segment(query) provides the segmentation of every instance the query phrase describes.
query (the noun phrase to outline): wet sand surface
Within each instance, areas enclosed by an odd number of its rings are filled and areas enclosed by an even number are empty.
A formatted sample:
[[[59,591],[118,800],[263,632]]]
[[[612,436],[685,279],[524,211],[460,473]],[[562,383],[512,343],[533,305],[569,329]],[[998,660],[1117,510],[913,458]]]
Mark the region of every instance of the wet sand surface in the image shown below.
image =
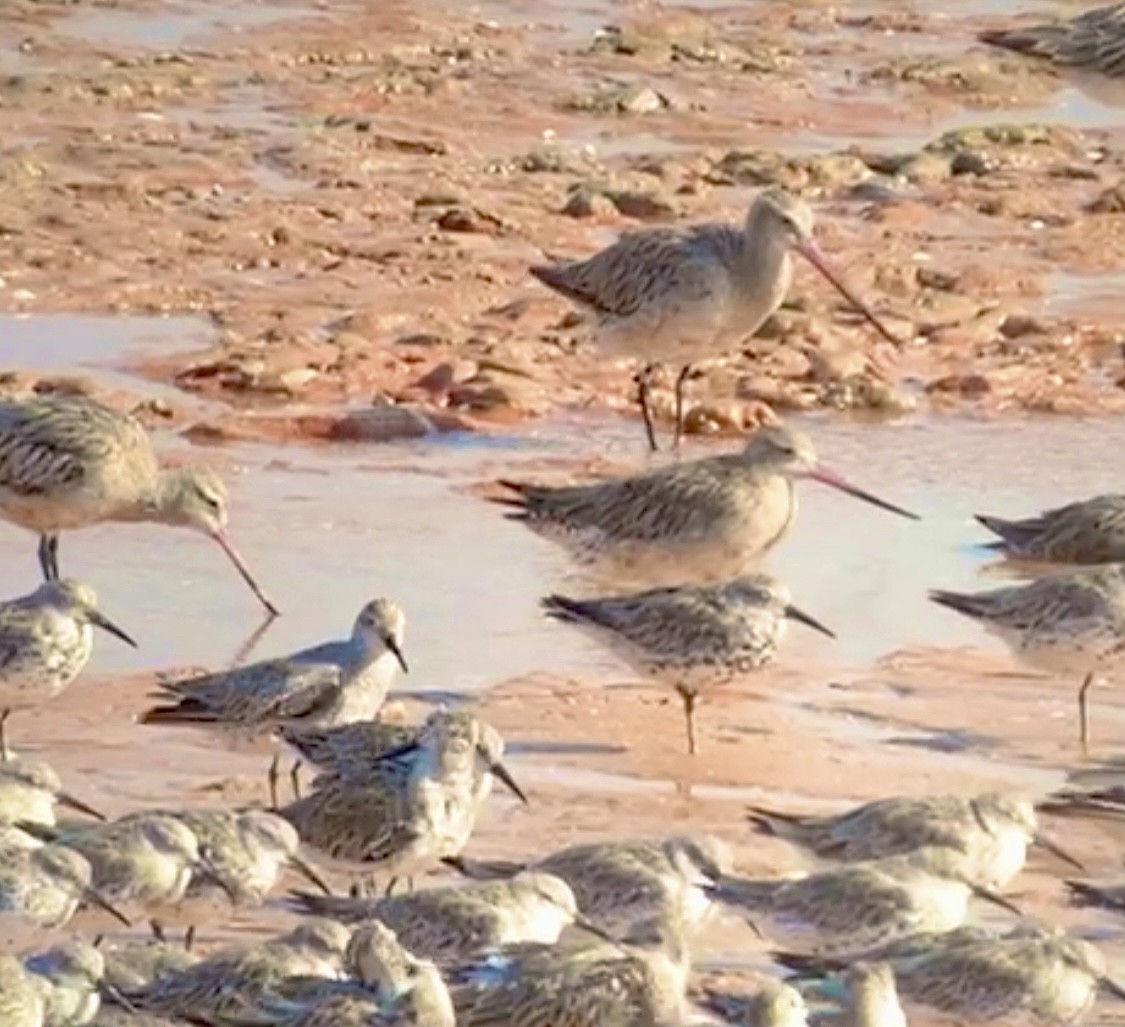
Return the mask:
[[[65,187],[76,247],[67,260],[38,191],[1,272],[3,365],[29,377],[92,379],[139,406],[171,460],[216,463],[232,486],[232,537],[284,613],[257,638],[258,609],[217,548],[203,538],[159,528],[107,526],[63,538],[63,572],[95,583],[105,611],[141,642],[136,652],[101,638],[90,670],[53,706],[12,718],[10,735],[19,751],[49,758],[72,791],[111,814],[159,804],[263,803],[271,745],[232,746],[205,732],[137,726],[156,671],[269,656],[346,633],[361,603],[380,594],[404,604],[411,675],[400,684],[393,713],[418,719],[433,702],[471,700],[504,733],[531,808],[495,797],[470,847],[473,855],[533,856],[570,842],[621,835],[711,830],[733,843],[741,871],[771,875],[800,867],[800,856],[780,842],[751,836],[741,811],[748,801],[824,809],[885,794],[1005,788],[1043,795],[1080,764],[1073,683],[1030,676],[971,624],[926,602],[927,587],[972,588],[1008,580],[982,549],[972,513],[1022,514],[1115,487],[1121,459],[1119,422],[1094,414],[1118,408],[1120,347],[1092,324],[1114,320],[1121,296],[1104,225],[1079,248],[1077,224],[1028,229],[1025,215],[990,220],[938,203],[970,185],[945,178],[918,206],[893,248],[947,242],[968,281],[1002,241],[1037,280],[1024,294],[1001,274],[987,280],[998,295],[949,317],[975,325],[987,306],[992,327],[969,345],[935,343],[907,356],[903,391],[920,411],[891,421],[795,411],[829,466],[924,517],[910,524],[808,483],[795,527],[767,564],[790,585],[796,602],[838,633],[838,643],[794,627],[775,666],[706,699],[700,709],[701,755],[685,757],[676,698],[636,681],[576,634],[542,619],[536,603],[547,591],[579,589],[560,553],[480,498],[480,486],[497,477],[548,477],[644,463],[636,421],[619,416],[629,376],[579,356],[556,365],[558,307],[519,293],[536,312],[501,331],[482,312],[507,295],[535,248],[517,234],[408,232],[412,167],[398,159],[451,126],[411,122],[417,77],[402,80],[399,111],[379,108],[378,141],[365,156],[323,134],[324,119],[370,106],[370,54],[345,61],[340,25],[383,25],[403,47],[413,17],[427,46],[444,31],[450,46],[473,24],[473,55],[493,44],[518,56],[510,70],[525,91],[492,112],[500,90],[468,96],[435,71],[433,93],[467,105],[463,135],[482,132],[470,173],[459,160],[426,180],[499,211],[500,183],[473,194],[506,139],[515,155],[545,130],[567,137],[568,162],[592,147],[624,170],[639,152],[692,162],[702,148],[784,140],[791,154],[874,142],[896,151],[997,116],[900,85],[913,114],[896,119],[836,78],[850,48],[874,62],[877,32],[838,24],[825,5],[769,5],[762,29],[802,53],[824,47],[823,71],[792,80],[795,107],[773,126],[746,127],[758,109],[695,119],[673,109],[624,130],[560,112],[548,99],[569,79],[555,66],[529,70],[544,48],[570,53],[605,25],[637,13],[628,4],[491,1],[459,13],[386,4],[380,14],[292,5],[78,6],[64,15],[32,3],[18,6],[29,48],[0,43],[0,73],[31,76],[73,55],[92,78],[66,102],[34,88],[0,115],[13,129],[4,146],[6,180],[53,156],[71,131],[95,171]],[[408,385],[442,362],[506,360],[531,351],[533,395],[505,410],[457,412],[455,402],[409,395],[449,430],[417,440],[301,445],[273,422],[308,425]],[[125,204],[151,236],[153,263],[129,250],[83,259],[98,221],[89,205],[116,164],[167,145],[177,154],[184,210],[170,211],[168,194],[139,186]],[[1088,143],[1116,155],[1120,109],[1110,91],[1033,68],[1046,81],[1042,101],[1004,110],[1002,119],[1097,133],[1065,150],[1075,162]],[[936,15],[915,4],[849,4],[849,14],[900,25],[902,46],[937,53],[957,47],[955,27],[1012,16],[1012,3],[955,2]],[[1109,915],[1067,908],[1058,865],[1037,859],[1012,892],[1028,913],[1106,936],[1109,956],[1122,957],[1118,923]],[[292,55],[290,17],[299,18],[311,52],[324,34],[324,80],[247,81],[230,73],[231,53]],[[560,217],[524,179],[514,214],[558,250],[585,246],[628,225],[616,214],[596,225]],[[1121,833],[1111,825],[1047,822],[1097,877],[1119,871]],[[245,215],[248,236],[273,222],[316,239],[294,264],[253,263],[261,247],[224,227],[213,250],[206,229]],[[703,966],[758,967],[764,947],[735,920],[724,920],[699,941]],[[165,67],[151,56],[172,50],[213,71],[140,93],[116,92],[111,73]],[[5,595],[32,589],[38,577],[32,537],[0,524]],[[1125,697],[1106,687],[1094,694],[1094,757],[1113,757],[1125,736]],[[274,928],[288,916],[273,905],[257,913],[215,916],[199,928],[206,943]],[[691,215],[736,207],[751,191],[744,182],[686,196]],[[841,217],[832,237],[856,259],[868,224],[829,187]],[[998,347],[994,329],[1006,312],[1034,318],[1036,327]],[[197,218],[179,251],[147,218]],[[695,4],[693,17],[750,17],[739,4]],[[370,276],[361,264],[398,248],[404,267]],[[436,254],[423,289],[408,284],[425,242]],[[664,66],[669,83],[704,88],[692,67]],[[1052,178],[1061,207],[1074,200],[1078,174]],[[471,284],[450,276],[468,256],[486,266]],[[128,228],[106,207],[107,250]],[[350,310],[360,327],[330,335],[324,327]],[[689,456],[741,443],[691,439]],[[1066,340],[1077,333],[1094,347],[1077,361]],[[1020,163],[979,189],[1009,187]],[[150,54],[138,64],[113,64],[117,51]],[[104,128],[113,144],[100,151],[86,134]],[[1042,3],[1032,13],[1079,9],[1082,5]],[[332,231],[307,220],[318,203]],[[1030,414],[1061,408],[1091,416]]]

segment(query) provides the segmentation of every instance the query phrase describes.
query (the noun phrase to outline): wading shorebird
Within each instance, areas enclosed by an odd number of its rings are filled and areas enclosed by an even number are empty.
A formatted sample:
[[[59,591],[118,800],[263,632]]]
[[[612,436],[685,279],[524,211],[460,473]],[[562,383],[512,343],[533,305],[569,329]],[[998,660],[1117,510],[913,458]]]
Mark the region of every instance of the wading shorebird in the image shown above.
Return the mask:
[[[207,534],[221,547],[267,611],[274,616],[279,612],[264,594],[226,534],[226,490],[215,473],[194,468],[161,470],[148,435],[138,421],[87,397],[63,396],[0,401],[0,516],[40,535],[39,560],[45,580],[59,579],[58,546],[60,533],[109,521],[158,523],[190,528]]]
[[[90,862],[76,851],[63,845],[49,844],[33,848],[6,848],[0,856],[0,924],[9,915],[42,927],[53,928],[65,925],[81,905],[102,909],[124,926],[131,926],[131,922],[92,887],[93,873]]]
[[[633,839],[579,844],[565,848],[531,864],[471,860],[460,856],[444,861],[470,878],[504,877],[532,870],[556,876],[568,883],[586,920],[615,936],[623,935],[632,924],[644,919],[676,917],[687,932],[694,932],[706,921],[713,904],[707,892],[733,867],[733,856],[725,841],[703,833],[697,837],[675,836],[661,840]]]
[[[42,990],[45,1001],[44,1027],[81,1027],[94,1021],[101,1007],[103,992],[114,990],[105,982],[105,960],[98,948],[87,942],[73,938],[24,959],[24,966]]]
[[[690,955],[677,922],[657,918],[638,922],[620,943],[601,941],[569,946],[520,946],[486,955],[474,964],[452,969],[448,974],[459,1027],[533,1027],[539,1023],[571,1027],[603,1027],[611,1024],[623,1027],[684,1023],[687,1012],[686,986],[690,970]]]
[[[923,935],[900,943],[880,957],[892,968],[900,1001],[909,1014],[930,1021],[936,1013],[963,1023],[1023,1023],[1047,1027],[1061,1027],[1079,1022],[1091,1008],[1099,992],[1121,999],[1125,991],[1106,974],[1106,960],[1094,946],[1059,929],[1024,924],[1000,936],[987,932],[954,931],[944,935]],[[843,982],[833,973],[844,968],[829,958],[782,953],[774,957],[806,979],[806,991],[836,996]]]
[[[757,195],[742,225],[710,223],[684,227],[647,229],[628,234],[590,258],[531,268],[531,274],[545,285],[596,316],[600,349],[609,356],[639,358],[638,397],[650,449],[657,450],[650,403],[651,376],[657,363],[670,362],[681,366],[675,389],[676,417],[674,444],[677,448],[683,435],[684,389],[694,363],[724,356],[757,331],[785,300],[793,274],[791,253],[797,252],[813,265],[882,336],[899,349],[903,345],[833,271],[813,239],[813,215],[807,204],[782,190],[773,188]]]
[[[162,814],[174,817],[186,825],[197,838],[201,852],[206,852],[210,870],[222,881],[221,886],[208,876],[193,875],[185,895],[185,899],[210,898],[217,892],[237,907],[256,907],[263,903],[287,865],[296,870],[324,894],[330,894],[329,888],[313,868],[298,856],[300,841],[295,828],[279,815],[263,810],[252,809],[240,812],[224,810],[161,810]]]
[[[136,906],[155,916],[166,907],[180,903],[195,875],[213,882],[234,900],[223,877],[217,872],[193,831],[176,817],[158,812],[131,814],[116,821],[79,829],[58,830],[24,823],[19,826],[33,834],[64,845],[81,854],[89,863],[93,872],[92,889],[108,901]],[[154,929],[160,931],[154,919]]]
[[[0,955],[0,1022],[9,1027],[44,1027],[45,1017],[45,1002],[42,988],[24,968],[16,957],[9,955]]]
[[[385,870],[391,874],[388,893],[401,875],[408,875],[444,858],[459,855],[471,835],[478,814],[491,791],[494,776],[526,804],[528,799],[502,762],[504,744],[497,731],[466,710],[439,710],[429,716],[417,741],[388,754],[367,769],[353,774],[324,774],[314,782],[314,792],[280,810],[306,844],[336,859],[362,863],[367,868]]]
[[[96,594],[90,586],[70,580],[45,582],[31,594],[0,604],[0,757],[6,762],[10,757],[5,735],[5,724],[12,711],[32,708],[57,697],[81,672],[89,661],[93,647],[93,627],[97,626],[134,647],[137,643],[98,610]]]
[[[819,952],[864,952],[917,933],[949,931],[960,926],[968,916],[970,898],[976,895],[1019,915],[1019,910],[1002,897],[972,881],[972,869],[962,852],[946,848],[928,847],[903,855],[845,865],[796,878],[756,880],[727,877],[711,890],[716,899],[744,911],[754,925],[764,924],[767,935],[783,945],[814,949]]]
[[[759,427],[741,452],[672,464],[653,471],[584,485],[546,486],[504,480],[499,483],[515,494],[492,501],[519,508],[507,516],[562,547],[579,565],[620,586],[653,587],[721,582],[752,571],[789,530],[797,513],[796,480],[815,480],[901,516],[918,520],[914,514],[863,491],[820,463],[811,440],[802,432],[786,426]]]
[[[0,763],[0,825],[11,825],[23,821],[50,826],[56,825],[56,806],[60,806],[104,822],[104,815],[62,789],[61,782],[53,768],[44,761],[12,760]]]
[[[220,1025],[235,1023],[285,979],[297,977],[338,978],[342,971],[344,958],[351,936],[350,930],[332,921],[308,920],[282,936],[223,949],[179,972],[160,977],[149,986],[126,995],[130,1002],[146,1012],[187,1019],[191,1022]]]
[[[406,616],[393,600],[378,598],[366,603],[357,616],[350,639],[324,643],[286,656],[196,678],[161,683],[158,698],[168,701],[147,710],[140,719],[144,724],[173,724],[216,725],[239,729],[272,729],[284,725],[312,728],[325,728],[374,717],[382,706],[399,670],[408,671],[402,648]],[[271,805],[277,807],[278,757],[274,758],[269,775]],[[300,759],[290,771],[296,791]]]
[[[238,1021],[246,1027],[259,1024],[263,1027],[454,1027],[455,1015],[448,989],[436,965],[407,950],[389,927],[377,921],[357,929],[348,946],[345,961],[350,977],[340,980],[292,979],[281,984],[277,993],[265,995],[254,1014]]]
[[[1001,889],[1011,882],[1025,866],[1028,845],[1038,844],[1074,868],[1083,869],[1082,864],[1041,834],[1033,802],[996,793],[983,793],[974,797],[946,795],[886,798],[863,804],[838,814],[798,816],[755,806],[749,809],[751,823],[763,831],[794,843],[820,858],[853,862],[903,854],[928,846],[942,846],[963,852],[974,884]]]
[[[126,995],[152,987],[156,981],[178,974],[200,961],[200,956],[181,942],[161,941],[148,936],[142,941],[134,937],[113,942],[101,936],[94,939],[105,960],[105,980],[119,994]]]
[[[554,945],[563,930],[577,922],[578,908],[574,893],[564,880],[549,873],[526,871],[507,881],[483,882],[458,886],[436,887],[383,898],[341,897],[294,892],[291,904],[300,911],[352,923],[377,921],[394,930],[400,942],[417,956],[442,962],[465,959],[486,949],[526,942]]]
[[[312,764],[322,771],[343,773],[347,775],[364,771],[386,754],[415,742],[420,736],[419,726],[365,719],[322,729],[298,725],[282,725],[278,732],[280,739],[298,754],[300,760]],[[294,779],[294,798],[300,798]]]
[[[1057,65],[1098,72],[1115,77],[1125,77],[1125,3],[1116,3],[1086,11],[1072,18],[1007,30],[992,30],[981,33],[979,39],[990,44],[1048,60]]]
[[[1060,676],[1083,676],[1078,693],[1080,740],[1083,752],[1087,752],[1089,740],[1087,694],[1097,675],[1104,673],[1111,677],[1125,667],[1125,564],[1111,564],[1093,568],[1045,575],[1025,585],[1007,587],[974,594],[935,590],[929,594],[933,601],[971,618],[1005,642],[1017,657],[1033,667]]]
[[[705,993],[704,1005],[722,1017],[722,1023],[739,1025],[743,1027],[808,1027],[809,1010],[804,998],[797,989],[780,980],[766,979],[754,994],[736,996],[707,989]]]
[[[541,602],[548,616],[585,630],[641,675],[672,684],[682,700],[689,753],[696,753],[694,711],[698,695],[728,683],[772,661],[786,630],[787,619],[796,620],[834,639],[835,635],[827,628],[792,605],[787,588],[769,575],[753,574],[716,586],[658,589],[629,595],[579,601],[553,594]]]
[[[1106,494],[1045,511],[1037,516],[1025,519],[1011,520],[989,515],[976,515],[977,521],[1001,539],[989,546],[1016,560],[1085,565],[1125,561],[1125,494]]]

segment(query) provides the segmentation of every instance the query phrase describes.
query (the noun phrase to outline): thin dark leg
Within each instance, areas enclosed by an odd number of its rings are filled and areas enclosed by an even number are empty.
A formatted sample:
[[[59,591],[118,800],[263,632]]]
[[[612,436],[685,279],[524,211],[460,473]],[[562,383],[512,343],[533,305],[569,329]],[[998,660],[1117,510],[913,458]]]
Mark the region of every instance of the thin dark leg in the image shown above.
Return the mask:
[[[693,378],[693,372],[690,365],[684,365],[677,378],[675,388],[675,426],[673,444],[673,450],[678,452],[684,433],[684,395],[686,383]]]
[[[279,754],[275,754],[268,772],[268,780],[271,806],[271,810],[275,811],[279,810],[278,795],[279,763]]]
[[[184,937],[184,949],[189,952],[193,950],[196,933],[196,926],[193,924],[186,929]]]
[[[300,792],[300,780],[299,773],[302,766],[302,760],[298,758],[293,764],[290,770],[290,779],[294,799],[298,801],[301,797]]]
[[[397,886],[399,881],[399,877],[391,877],[387,884],[386,888],[384,892],[384,897],[390,897],[393,895],[394,891]]]
[[[0,761],[7,762],[12,758],[7,745],[6,732],[6,724],[11,713],[11,709],[4,709],[0,716]]]
[[[1094,680],[1094,673],[1088,673],[1085,678],[1078,692],[1078,698],[1080,729],[1080,739],[1083,755],[1088,754],[1088,714],[1087,693]]]
[[[651,377],[656,368],[656,364],[646,364],[638,373],[635,379],[638,389],[637,398],[640,406],[647,439],[651,452],[658,452],[651,406]]]
[[[689,755],[696,755],[696,740],[694,724],[694,713],[696,701],[696,694],[686,691],[681,691],[680,694],[682,699]]]
[[[58,535],[42,534],[40,538],[38,549],[38,557],[43,577],[45,581],[57,580],[59,576],[58,565]]]
[[[167,942],[167,936],[163,925],[157,918],[150,920],[150,928],[154,938],[159,942],[163,944]]]

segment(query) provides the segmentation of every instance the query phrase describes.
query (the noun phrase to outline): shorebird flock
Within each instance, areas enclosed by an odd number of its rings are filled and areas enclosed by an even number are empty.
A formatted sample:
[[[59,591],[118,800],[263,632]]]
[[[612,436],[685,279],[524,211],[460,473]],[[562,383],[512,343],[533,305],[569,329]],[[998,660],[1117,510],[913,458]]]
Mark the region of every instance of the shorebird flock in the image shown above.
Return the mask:
[[[1067,872],[1085,873],[1083,864],[1042,829],[1041,816],[1125,819],[1125,791],[1068,788],[1038,801],[1007,794],[897,796],[812,816],[755,805],[733,831],[782,838],[809,867],[795,877],[740,873],[727,840],[700,832],[587,841],[513,861],[479,859],[465,852],[498,782],[517,803],[534,803],[505,762],[505,739],[470,706],[436,708],[416,724],[381,719],[399,675],[409,673],[405,612],[391,598],[374,597],[359,610],[346,637],[225,671],[185,678],[160,675],[141,724],[271,738],[276,746],[259,799],[235,805],[134,809],[112,820],[65,788],[51,765],[12,750],[8,716],[55,700],[88,664],[97,628],[129,646],[142,645],[100,609],[92,586],[60,576],[59,536],[96,523],[145,521],[194,529],[217,542],[269,615],[279,614],[229,539],[225,488],[213,471],[162,468],[149,436],[134,418],[81,395],[37,395],[0,400],[0,517],[37,534],[42,586],[0,605],[0,930],[55,933],[22,953],[0,955],[0,1027],[152,1027],[207,1024],[217,1027],[662,1027],[696,1022],[801,1027],[838,1016],[854,1027],[903,1027],[914,1015],[977,1023],[1075,1024],[1101,996],[1125,998],[1097,947],[1083,934],[1028,920],[1010,890],[1035,845]],[[491,498],[510,518],[556,546],[594,588],[589,596],[545,595],[544,615],[586,633],[644,677],[674,690],[682,705],[687,755],[698,752],[698,702],[777,659],[790,625],[835,637],[761,566],[792,525],[804,480],[833,488],[903,519],[918,516],[853,484],[820,462],[811,439],[794,426],[766,424],[736,453],[672,461],[596,482],[500,482]],[[788,295],[795,253],[811,263],[887,343],[904,345],[836,273],[815,242],[812,210],[795,196],[769,189],[754,199],[742,224],[637,231],[589,258],[531,268],[534,278],[592,315],[604,354],[638,361],[638,400],[649,450],[658,449],[651,385],[658,364],[676,368],[673,450],[683,444],[685,388],[695,372],[757,331]],[[1014,561],[1081,565],[976,595],[935,590],[930,598],[1001,636],[1029,665],[1077,680],[1081,746],[1089,744],[1088,689],[1125,659],[1125,495],[1104,495],[1022,520],[978,517]],[[720,918],[749,929],[762,965],[753,994],[737,996],[699,981],[691,950]],[[217,947],[196,940],[213,922],[268,904],[292,920],[285,932]],[[1067,882],[1075,901],[1125,909],[1120,886],[1076,877]],[[1067,53],[1063,37],[1032,29],[991,41],[1035,52]],[[1074,20],[1085,40],[1121,15],[1092,12]],[[192,925],[182,939],[168,930],[169,916]],[[292,757],[286,790],[280,771],[284,752]]]

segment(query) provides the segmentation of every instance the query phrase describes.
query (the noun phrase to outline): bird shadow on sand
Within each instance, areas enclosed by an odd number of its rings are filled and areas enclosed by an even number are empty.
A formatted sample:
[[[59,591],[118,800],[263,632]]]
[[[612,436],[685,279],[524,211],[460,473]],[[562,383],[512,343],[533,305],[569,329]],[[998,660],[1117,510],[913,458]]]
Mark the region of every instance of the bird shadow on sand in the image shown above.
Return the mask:
[[[617,755],[628,751],[626,746],[601,743],[559,740],[560,741],[540,741],[514,742],[506,745],[506,754],[533,755]]]

